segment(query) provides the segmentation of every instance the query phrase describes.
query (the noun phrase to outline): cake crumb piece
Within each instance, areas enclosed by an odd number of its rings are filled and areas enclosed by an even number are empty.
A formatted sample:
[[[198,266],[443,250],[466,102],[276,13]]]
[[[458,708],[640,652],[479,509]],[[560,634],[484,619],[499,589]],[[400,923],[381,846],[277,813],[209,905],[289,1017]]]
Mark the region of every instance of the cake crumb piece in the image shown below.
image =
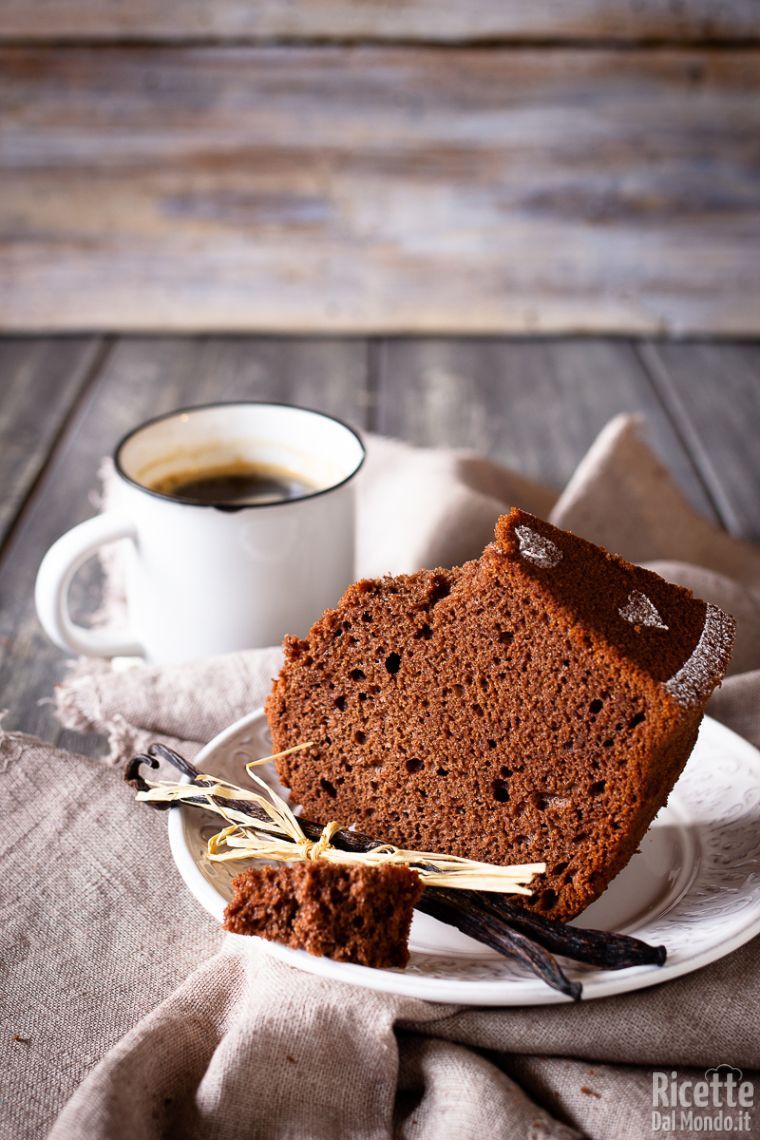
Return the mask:
[[[408,942],[414,906],[423,889],[416,872],[399,865],[350,866],[321,859],[249,868],[233,881],[234,895],[225,911],[224,928],[232,933],[257,936],[305,950],[314,955],[379,968],[404,967],[409,961]]]

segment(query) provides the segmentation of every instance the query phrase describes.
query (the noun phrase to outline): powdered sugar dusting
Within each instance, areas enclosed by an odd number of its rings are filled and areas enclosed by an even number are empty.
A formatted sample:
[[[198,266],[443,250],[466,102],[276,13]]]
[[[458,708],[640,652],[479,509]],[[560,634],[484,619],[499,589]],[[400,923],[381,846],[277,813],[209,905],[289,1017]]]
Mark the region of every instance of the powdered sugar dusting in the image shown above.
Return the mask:
[[[529,527],[524,525],[516,526],[514,532],[517,536],[520,554],[527,560],[542,568],[551,568],[557,565],[563,558],[563,553],[556,544]]]
[[[665,683],[665,688],[681,705],[688,707],[699,703],[705,699],[727,666],[733,645],[735,629],[735,620],[715,605],[707,604],[705,622],[700,638],[692,654],[677,673]]]
[[[633,625],[640,625],[667,631],[669,627],[662,620],[661,616],[652,601],[644,594],[638,591],[632,591],[629,595],[625,606],[618,610],[621,617]]]

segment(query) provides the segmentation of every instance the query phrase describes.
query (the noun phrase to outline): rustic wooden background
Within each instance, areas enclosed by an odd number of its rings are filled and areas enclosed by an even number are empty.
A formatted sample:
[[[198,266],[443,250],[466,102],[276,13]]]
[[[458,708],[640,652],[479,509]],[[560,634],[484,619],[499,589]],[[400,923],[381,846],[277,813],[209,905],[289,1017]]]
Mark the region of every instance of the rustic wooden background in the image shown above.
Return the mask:
[[[589,332],[743,335],[760,333],[760,6],[757,0],[316,0],[301,4],[275,0],[0,0],[0,330],[167,330],[438,333]]]

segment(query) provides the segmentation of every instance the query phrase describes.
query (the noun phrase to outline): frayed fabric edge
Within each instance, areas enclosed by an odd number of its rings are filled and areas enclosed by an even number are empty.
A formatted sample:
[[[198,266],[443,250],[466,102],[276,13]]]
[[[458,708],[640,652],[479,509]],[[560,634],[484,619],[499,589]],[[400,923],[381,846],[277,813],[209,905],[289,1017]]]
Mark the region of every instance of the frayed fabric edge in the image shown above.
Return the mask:
[[[108,732],[107,724],[104,724],[97,686],[97,679],[113,671],[108,661],[81,657],[67,664],[65,679],[55,686],[53,702],[57,719],[63,727],[80,733]]]
[[[152,743],[160,743],[180,753],[186,758],[192,760],[202,746],[201,742],[184,740],[139,728],[129,722],[119,714],[115,714],[109,723],[100,727],[100,731],[106,734],[109,746],[108,754],[103,758],[109,763],[117,767],[137,754],[145,752]]]

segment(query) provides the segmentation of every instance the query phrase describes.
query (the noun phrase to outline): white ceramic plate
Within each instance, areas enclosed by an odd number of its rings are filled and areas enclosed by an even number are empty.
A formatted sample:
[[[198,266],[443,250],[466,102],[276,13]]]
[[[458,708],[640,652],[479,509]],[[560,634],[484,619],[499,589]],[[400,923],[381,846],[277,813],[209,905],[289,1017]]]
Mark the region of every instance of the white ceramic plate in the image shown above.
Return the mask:
[[[665,808],[657,816],[632,861],[576,922],[582,926],[621,931],[668,948],[668,960],[664,967],[644,966],[612,972],[566,963],[568,975],[583,982],[583,999],[597,998],[647,987],[690,972],[728,954],[760,932],[760,752],[716,721],[705,718],[693,753]],[[506,1006],[553,1004],[569,1000],[512,962],[432,918],[415,913],[410,939],[411,961],[406,970],[378,970],[317,957],[273,943],[264,944],[272,954],[299,969],[372,989],[456,1004]],[[218,817],[184,805],[168,812],[171,853],[186,884],[201,904],[220,921],[231,892],[231,880],[246,864],[212,863],[205,857],[206,841],[220,826]],[[263,711],[257,710],[229,727],[206,745],[195,760],[200,769],[246,786],[245,761],[271,753],[271,743]],[[265,765],[257,772],[283,795],[272,765]]]

